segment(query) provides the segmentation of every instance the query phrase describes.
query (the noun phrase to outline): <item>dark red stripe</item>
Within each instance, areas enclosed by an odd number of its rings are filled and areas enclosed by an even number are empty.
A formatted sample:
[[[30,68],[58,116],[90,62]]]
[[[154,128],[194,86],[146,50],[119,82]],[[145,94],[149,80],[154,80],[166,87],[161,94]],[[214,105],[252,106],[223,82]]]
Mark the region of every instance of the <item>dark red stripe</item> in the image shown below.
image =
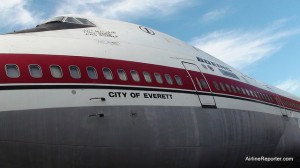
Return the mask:
[[[194,90],[194,87],[185,69],[164,66],[128,61],[109,59],[75,56],[53,55],[23,54],[0,54],[0,84],[19,83],[75,83],[98,84],[114,84],[128,86],[143,86],[163,88],[177,89]],[[241,82],[231,79],[209,74],[204,74],[213,92],[218,93],[249,98],[266,102],[281,106],[281,104],[276,99],[276,94],[266,90]],[[255,97],[237,93],[219,90],[214,87],[213,81],[220,82],[246,89],[270,95],[273,100],[272,102],[266,101]],[[6,76],[5,69],[5,64],[16,64],[20,67],[21,76],[18,78],[10,78]],[[29,64],[37,64],[41,66],[43,71],[43,78],[31,78],[28,67]],[[64,78],[53,78],[51,75],[49,66],[54,64],[61,66],[64,74]],[[75,65],[80,68],[82,77],[79,79],[75,79],[70,76],[68,67],[71,65]],[[86,66],[92,66],[96,68],[99,78],[95,80],[89,78],[86,72]],[[102,73],[102,67],[107,67],[111,69],[114,76],[114,80],[106,80]],[[123,81],[118,78],[117,69],[123,69],[127,72],[128,81]],[[137,70],[141,78],[141,82],[136,82],[131,78],[130,71],[133,70]],[[149,83],[144,80],[142,73],[144,71],[151,73],[152,83]],[[157,72],[161,74],[163,78],[163,85],[156,82],[153,74]],[[170,74],[175,84],[171,85],[165,81],[164,74]],[[178,75],[182,78],[184,85],[180,86],[175,83],[174,75]],[[281,100],[300,105],[300,103],[292,99],[283,96],[279,96]],[[296,108],[289,105],[284,106],[293,109],[300,110],[300,108]],[[193,72],[200,77],[203,76],[198,72]],[[209,88],[203,91],[209,92]]]

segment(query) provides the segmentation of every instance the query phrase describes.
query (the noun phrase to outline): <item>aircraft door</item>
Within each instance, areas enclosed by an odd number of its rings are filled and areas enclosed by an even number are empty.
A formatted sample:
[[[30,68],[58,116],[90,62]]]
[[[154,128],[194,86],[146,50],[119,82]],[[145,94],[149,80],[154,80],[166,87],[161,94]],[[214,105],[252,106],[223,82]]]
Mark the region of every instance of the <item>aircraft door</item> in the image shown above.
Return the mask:
[[[277,103],[283,107],[285,107],[279,96],[276,94],[275,101],[276,99]],[[280,108],[280,110],[283,116],[288,117],[288,113],[287,113],[286,109],[282,108]]]
[[[198,66],[192,63],[184,62],[182,62],[182,63],[186,70],[188,74],[188,78],[190,78],[194,86],[195,90],[198,94],[199,99],[202,106],[202,107],[215,108],[216,108],[216,104],[214,98],[211,94],[212,93],[209,85],[205,77],[200,70]]]
[[[277,103],[278,104],[283,107],[285,107],[283,103],[278,94],[275,93],[274,96],[275,96],[275,100]],[[287,110],[284,108],[279,107],[280,111],[282,115],[282,116],[287,117],[289,116]],[[274,93],[273,89],[272,89],[266,85],[264,86],[270,91]]]

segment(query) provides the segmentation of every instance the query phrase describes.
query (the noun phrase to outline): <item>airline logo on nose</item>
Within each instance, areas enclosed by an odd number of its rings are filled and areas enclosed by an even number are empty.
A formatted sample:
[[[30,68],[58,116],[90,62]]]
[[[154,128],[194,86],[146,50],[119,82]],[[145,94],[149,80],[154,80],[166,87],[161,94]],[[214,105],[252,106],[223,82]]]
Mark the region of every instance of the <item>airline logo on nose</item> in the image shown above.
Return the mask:
[[[146,27],[140,26],[139,27],[140,29],[145,32],[151,35],[155,35],[155,32],[152,30]]]

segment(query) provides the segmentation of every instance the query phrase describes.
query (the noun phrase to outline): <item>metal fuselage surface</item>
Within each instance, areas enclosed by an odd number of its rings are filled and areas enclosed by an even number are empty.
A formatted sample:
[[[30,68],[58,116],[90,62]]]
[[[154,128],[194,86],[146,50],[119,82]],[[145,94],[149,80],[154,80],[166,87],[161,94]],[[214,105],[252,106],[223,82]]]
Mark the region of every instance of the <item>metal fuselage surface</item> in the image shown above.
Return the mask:
[[[245,75],[219,60],[200,50],[162,33],[142,26],[116,21],[88,18],[95,25],[86,27],[69,25],[67,29],[60,25],[55,25],[55,30],[48,30],[47,26],[4,35],[0,35],[0,103],[0,167],[22,168],[27,167],[47,168],[54,167],[90,168],[101,167],[140,167],[171,168],[222,167],[256,167],[297,166],[296,160],[300,155],[300,99],[274,87],[263,84]],[[294,162],[246,162],[247,157],[294,157]]]

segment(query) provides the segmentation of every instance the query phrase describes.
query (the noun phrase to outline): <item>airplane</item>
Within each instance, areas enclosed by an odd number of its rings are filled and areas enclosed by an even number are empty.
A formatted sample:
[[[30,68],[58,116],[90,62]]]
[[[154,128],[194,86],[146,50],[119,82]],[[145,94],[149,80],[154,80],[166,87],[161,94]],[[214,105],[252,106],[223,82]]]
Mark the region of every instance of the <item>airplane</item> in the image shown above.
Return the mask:
[[[257,81],[207,53],[182,41],[151,28],[126,22],[75,15],[61,15],[50,19],[32,28],[0,35],[0,167],[12,168],[35,167],[41,168],[56,167],[71,168],[120,167],[186,168],[209,167],[253,167],[300,166],[296,160],[300,155],[300,98],[270,85]]]

